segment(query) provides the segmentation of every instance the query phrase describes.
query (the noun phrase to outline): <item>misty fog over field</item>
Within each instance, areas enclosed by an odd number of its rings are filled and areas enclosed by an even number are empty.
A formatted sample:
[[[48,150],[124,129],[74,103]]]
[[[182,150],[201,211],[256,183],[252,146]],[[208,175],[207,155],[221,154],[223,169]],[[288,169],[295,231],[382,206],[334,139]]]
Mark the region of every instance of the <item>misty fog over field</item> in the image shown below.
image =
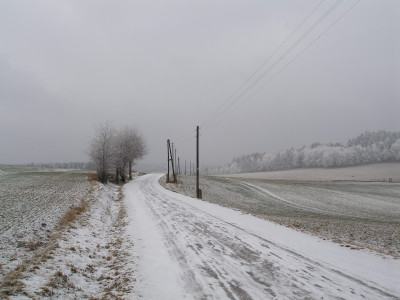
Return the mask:
[[[156,170],[165,165],[166,139],[171,138],[182,160],[195,161],[195,126],[200,125],[201,164],[212,166],[229,163],[234,157],[252,153],[274,153],[290,147],[297,148],[314,143],[338,142],[343,144],[366,131],[375,132],[382,130],[396,132],[400,131],[400,91],[398,87],[400,80],[400,2],[395,0],[379,1],[368,0],[324,1],[180,1],[37,1],[5,1],[0,2],[0,164],[87,161],[88,144],[98,124],[111,119],[115,127],[132,126],[140,130],[148,142],[149,153],[140,164]]]

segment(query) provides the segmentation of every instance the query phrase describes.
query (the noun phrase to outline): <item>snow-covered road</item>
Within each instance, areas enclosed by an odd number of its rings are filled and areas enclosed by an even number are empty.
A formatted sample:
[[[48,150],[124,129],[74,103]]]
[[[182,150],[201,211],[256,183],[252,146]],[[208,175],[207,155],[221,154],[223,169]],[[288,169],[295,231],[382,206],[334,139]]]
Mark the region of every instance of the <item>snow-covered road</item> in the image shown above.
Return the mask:
[[[129,231],[135,245],[133,254],[139,261],[136,280],[137,294],[145,299],[311,299],[331,298],[358,299],[398,299],[400,295],[400,260],[375,254],[367,251],[345,248],[338,245],[240,212],[174,193],[163,188],[158,182],[161,174],[151,174],[139,178],[125,185],[124,190],[129,220]]]

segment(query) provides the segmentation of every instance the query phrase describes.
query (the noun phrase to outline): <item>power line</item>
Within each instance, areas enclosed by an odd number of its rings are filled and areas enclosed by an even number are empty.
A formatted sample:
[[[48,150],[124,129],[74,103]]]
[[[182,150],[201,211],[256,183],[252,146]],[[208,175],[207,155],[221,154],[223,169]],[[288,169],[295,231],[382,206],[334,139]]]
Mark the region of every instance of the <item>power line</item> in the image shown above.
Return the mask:
[[[300,23],[286,38],[267,58],[242,84],[231,96],[210,115],[200,123],[202,128],[206,128],[213,125],[217,119],[218,120],[222,116],[244,95],[270,71],[277,63],[276,62],[260,75],[258,75],[255,82],[251,83],[247,88],[243,89],[267,64],[273,58],[276,53],[284,47],[287,43],[301,28],[326,0],[321,0],[306,16]],[[187,141],[193,138],[193,132],[191,131],[176,138],[175,137],[175,141]],[[342,1],[344,0],[336,0],[336,3]]]
[[[305,47],[266,81],[249,95],[246,99],[242,99],[245,95],[250,93],[253,88],[268,74],[284,60],[292,51],[344,1],[342,0],[337,0],[325,10],[323,14],[295,41],[289,46],[284,53],[280,56],[261,73],[260,72],[278,51],[282,49],[287,43],[301,28],[320,7],[325,0],[321,0],[293,31],[268,57],[246,80],[231,96],[200,124],[203,132],[207,131],[218,124],[228,115],[247,102],[256,94],[280,74],[291,64],[305,52],[323,35],[334,26],[362,0],[357,1],[329,26],[324,30]],[[192,130],[174,140],[181,141],[189,141],[195,136]]]
[[[287,42],[303,25],[314,13],[322,4],[325,0],[321,0],[313,9],[302,21],[295,29],[267,58],[245,81],[242,84],[231,96],[227,98],[227,101],[226,101],[221,105],[209,116],[202,122],[202,126],[205,127],[210,119],[211,119],[222,109],[228,104],[229,104],[229,100],[230,100],[237,95],[248,82],[267,64],[271,59]]]
[[[231,113],[237,109],[239,107],[248,101],[263,88],[267,85],[280,74],[291,64],[307,50],[328,31],[335,25],[346,15],[362,0],[358,0],[337,19],[314,39],[294,57],[288,62],[266,82],[258,88],[248,97],[243,101],[237,105],[235,106],[237,107],[232,108],[233,106],[229,107],[230,111],[226,110],[224,115],[222,115],[219,119],[215,120],[213,124],[208,127],[208,128],[213,127],[220,123],[225,116]]]
[[[219,117],[214,120],[210,122],[205,126],[203,127],[203,131],[209,127],[213,127],[215,123],[219,123],[219,119],[224,117],[225,114],[245,95],[283,60],[288,54],[306,38],[308,34],[322,22],[343,0],[337,0],[334,4],[328,8],[320,18],[312,24],[310,28],[298,39],[277,59],[262,73],[245,89],[238,95],[232,100],[229,103],[226,109],[220,113]]]

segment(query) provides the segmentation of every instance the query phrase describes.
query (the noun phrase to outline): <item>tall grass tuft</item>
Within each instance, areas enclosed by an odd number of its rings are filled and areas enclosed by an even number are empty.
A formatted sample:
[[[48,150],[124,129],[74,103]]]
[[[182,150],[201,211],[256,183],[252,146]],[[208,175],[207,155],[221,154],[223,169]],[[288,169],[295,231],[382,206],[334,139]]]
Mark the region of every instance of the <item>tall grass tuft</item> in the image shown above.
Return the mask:
[[[98,177],[96,173],[89,173],[87,174],[88,180],[93,180],[98,181]]]

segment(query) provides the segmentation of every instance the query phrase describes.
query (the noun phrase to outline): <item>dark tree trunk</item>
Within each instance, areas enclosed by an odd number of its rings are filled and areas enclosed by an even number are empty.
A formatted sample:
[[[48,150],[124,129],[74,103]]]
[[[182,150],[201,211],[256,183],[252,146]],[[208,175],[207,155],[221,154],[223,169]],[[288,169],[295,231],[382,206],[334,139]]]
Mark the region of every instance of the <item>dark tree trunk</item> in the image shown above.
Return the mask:
[[[100,174],[100,178],[99,179],[101,183],[106,184],[107,182],[107,173],[104,171],[103,170]]]
[[[132,161],[129,161],[129,179],[132,180]]]
[[[115,181],[116,179],[116,184],[119,184],[119,169],[117,166],[116,171],[116,176]]]

